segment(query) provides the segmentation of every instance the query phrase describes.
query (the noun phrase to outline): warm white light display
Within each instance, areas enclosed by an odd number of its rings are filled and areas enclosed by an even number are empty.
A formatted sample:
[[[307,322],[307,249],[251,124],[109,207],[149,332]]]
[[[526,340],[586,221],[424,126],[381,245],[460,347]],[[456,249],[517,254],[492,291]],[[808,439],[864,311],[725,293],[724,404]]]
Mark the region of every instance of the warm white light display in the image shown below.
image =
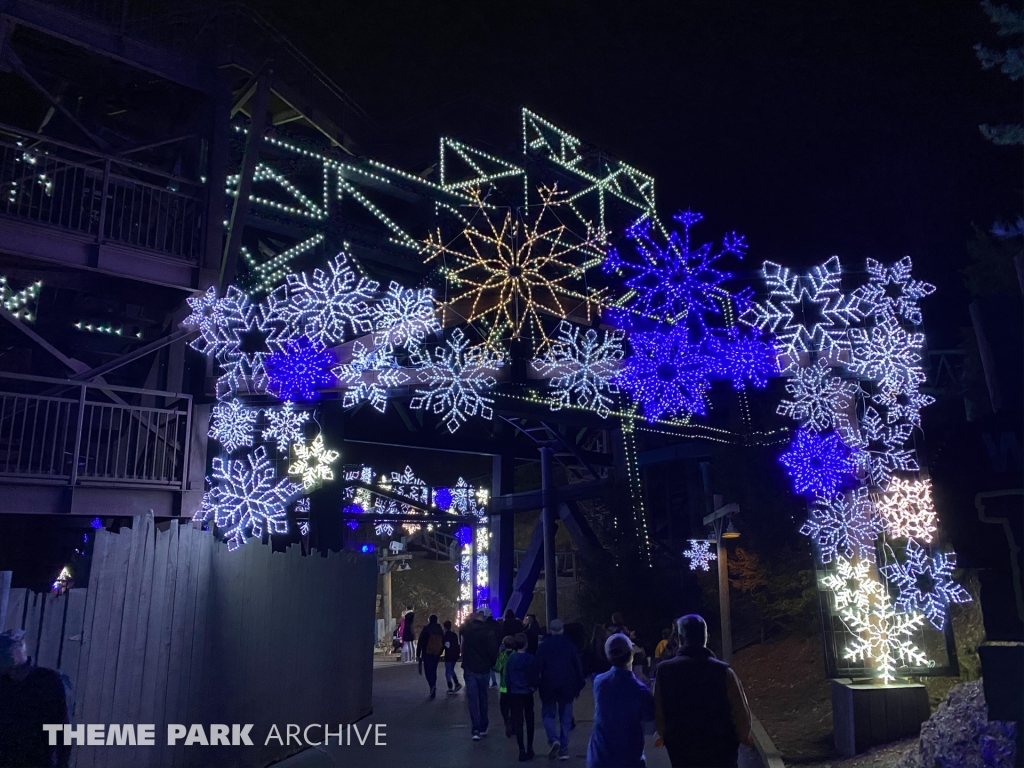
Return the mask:
[[[689,542],[689,548],[683,551],[683,556],[689,559],[689,566],[690,570],[695,571],[699,569],[706,572],[710,570],[709,562],[717,560],[717,553],[710,549],[711,542],[704,540],[695,540],[691,539]]]
[[[239,400],[233,400],[216,404],[211,411],[211,420],[208,436],[220,443],[229,454],[241,447],[253,445],[253,433],[259,410],[245,407]]]
[[[391,282],[385,295],[370,307],[370,315],[375,333],[374,341],[377,346],[389,345],[406,346],[415,344],[432,334],[441,333],[441,326],[437,318],[432,291],[428,289],[406,289],[395,282]]]
[[[334,475],[330,465],[340,456],[338,451],[326,449],[324,444],[323,435],[319,434],[309,445],[302,443],[296,443],[292,445],[293,462],[288,468],[288,475],[302,479],[303,490],[307,493],[321,485],[325,481],[334,480]]]
[[[349,408],[365,401],[382,414],[386,409],[389,389],[407,384],[410,380],[410,375],[398,365],[392,345],[367,346],[358,340],[352,345],[351,360],[335,367],[333,371],[339,383],[348,387],[345,393],[343,406]]]
[[[870,314],[880,319],[888,317],[901,317],[916,325],[921,325],[922,315],[918,305],[919,300],[935,292],[935,286],[923,281],[913,279],[911,274],[913,266],[910,256],[906,256],[894,264],[888,267],[871,258],[866,259],[866,268],[869,275],[868,283],[854,291],[854,297],[858,301],[860,312],[866,315]]]
[[[871,329],[853,328],[848,332],[853,343],[853,354],[850,361],[850,370],[878,383],[882,389],[899,392],[915,392],[917,388],[926,378],[920,365],[921,357],[919,350],[924,346],[924,334],[917,332],[908,334],[894,318],[888,317],[878,321]]]
[[[811,508],[807,522],[801,527],[800,532],[812,538],[818,546],[819,555],[823,563],[829,563],[840,554],[848,559],[856,556],[869,563],[876,560],[875,542],[882,530],[882,523],[875,511],[866,488],[861,487],[847,493],[830,498],[817,498]]]
[[[906,545],[906,559],[904,563],[894,562],[882,567],[882,573],[899,589],[899,596],[896,601],[896,608],[906,614],[921,610],[936,630],[942,630],[947,620],[949,604],[970,602],[971,598],[967,590],[952,580],[952,571],[956,564],[956,553],[938,553],[930,557],[924,548],[911,538]]]
[[[279,407],[265,409],[266,427],[262,433],[263,439],[269,441],[275,441],[279,451],[287,454],[291,444],[304,441],[305,425],[310,420],[310,412],[305,410],[297,410],[292,402]]]
[[[936,530],[936,513],[931,496],[931,480],[906,480],[897,477],[891,480],[885,493],[876,500],[876,506],[889,536],[893,538],[904,538],[926,543],[930,543]]]
[[[496,385],[494,374],[502,364],[502,354],[484,345],[469,346],[469,341],[460,329],[456,327],[445,345],[434,350],[434,357],[427,350],[420,348],[413,351],[413,362],[419,368],[417,379],[425,386],[416,388],[410,408],[429,410],[443,418],[448,429],[453,433],[471,416],[478,416],[490,420],[493,415],[493,399],[481,394]]]
[[[815,363],[796,369],[793,376],[786,381],[785,389],[792,399],[782,401],[777,408],[777,414],[799,421],[802,426],[817,432],[824,432],[834,428],[842,436],[849,432],[853,401],[859,389],[857,382],[845,380],[833,373],[833,369],[825,358],[818,358]]]
[[[619,330],[599,334],[595,329],[587,329],[582,335],[578,326],[562,321],[555,339],[542,357],[532,361],[532,367],[542,375],[550,378],[549,384],[552,389],[550,400],[551,409],[556,411],[573,404],[594,410],[602,418],[607,417],[619,391],[618,386],[612,381],[624,357],[623,332]]]
[[[303,487],[286,479],[277,480],[276,472],[263,446],[258,447],[239,461],[216,456],[213,460],[212,487],[204,496],[202,507],[193,519],[199,522],[213,523],[227,541],[229,550],[236,550],[249,535],[260,537],[266,532],[270,535],[288,533],[286,507],[301,491]]]
[[[918,667],[928,667],[934,665],[914,643],[911,637],[924,625],[925,617],[920,613],[895,613],[887,598],[883,604],[866,611],[849,608],[842,613],[842,620],[857,637],[847,645],[844,656],[849,660],[872,664],[885,684],[892,682],[899,668]]]
[[[864,559],[852,560],[840,556],[835,559],[834,569],[820,580],[821,585],[832,593],[834,610],[838,615],[851,610],[860,613],[864,613],[883,608],[888,604],[888,595],[883,584],[872,575],[872,563]]]

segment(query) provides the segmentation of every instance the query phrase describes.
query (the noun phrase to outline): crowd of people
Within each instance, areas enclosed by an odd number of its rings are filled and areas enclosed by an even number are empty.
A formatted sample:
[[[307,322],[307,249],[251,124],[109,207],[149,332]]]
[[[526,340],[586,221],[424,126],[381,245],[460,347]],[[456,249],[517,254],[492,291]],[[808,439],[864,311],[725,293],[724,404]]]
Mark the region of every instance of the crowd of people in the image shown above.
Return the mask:
[[[449,620],[439,625],[437,615],[431,615],[408,653],[426,679],[431,700],[436,697],[438,665],[443,659],[449,696],[465,688],[473,742],[487,737],[490,727],[488,688],[497,687],[500,713],[506,738],[516,738],[521,763],[535,758],[535,695],[540,701],[541,719],[548,745],[548,759],[568,760],[571,734],[576,727],[573,704],[590,681],[594,702],[594,719],[587,751],[587,768],[632,768],[645,765],[645,735],[658,733],[656,744],[666,748],[672,766],[684,768],[737,766],[739,745],[750,742],[751,717],[743,689],[734,671],[707,648],[707,625],[699,615],[685,615],[664,631],[650,658],[619,612],[608,623],[595,625],[588,642],[582,625],[554,619],[543,629],[532,614],[521,621],[510,610],[497,620],[486,607],[474,613],[456,633]],[[413,614],[410,607],[402,620],[403,661],[407,660],[404,638],[417,636],[410,629]],[[459,682],[456,666],[460,660],[464,685]]]

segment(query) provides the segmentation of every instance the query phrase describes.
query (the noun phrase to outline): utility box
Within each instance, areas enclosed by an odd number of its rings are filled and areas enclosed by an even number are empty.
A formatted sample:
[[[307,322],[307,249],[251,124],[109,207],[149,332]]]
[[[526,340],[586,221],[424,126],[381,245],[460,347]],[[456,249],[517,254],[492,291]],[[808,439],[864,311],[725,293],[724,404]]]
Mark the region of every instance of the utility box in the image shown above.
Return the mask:
[[[918,734],[922,723],[931,715],[926,687],[920,684],[902,683],[883,685],[867,683],[854,683],[848,680],[832,680],[832,700],[835,746],[841,755],[850,756],[863,752],[870,747]]]

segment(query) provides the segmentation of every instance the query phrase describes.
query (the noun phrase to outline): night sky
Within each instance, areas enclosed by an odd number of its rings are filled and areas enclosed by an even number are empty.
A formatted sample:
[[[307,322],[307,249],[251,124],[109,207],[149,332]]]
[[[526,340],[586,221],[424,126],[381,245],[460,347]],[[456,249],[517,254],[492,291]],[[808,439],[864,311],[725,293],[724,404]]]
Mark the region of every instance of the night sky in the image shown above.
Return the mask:
[[[762,3],[739,0],[621,3],[549,0],[510,3],[378,1],[359,3],[265,0],[262,10],[366,111],[375,125],[366,153],[413,171],[436,162],[438,134],[447,134],[507,156],[519,152],[518,106],[526,105],[579,137],[654,175],[662,216],[686,207],[706,213],[698,234],[711,240],[734,228],[748,237],[750,269],[766,258],[799,267],[838,254],[850,268],[861,268],[867,255],[889,262],[910,253],[921,275],[941,289],[924,307],[930,347],[957,346],[959,326],[968,326],[967,295],[957,270],[964,267],[973,223],[987,229],[999,217],[1016,218],[1022,194],[1021,150],[994,146],[984,141],[976,125],[1020,120],[1021,88],[999,72],[982,71],[971,47],[979,41],[997,48],[1003,42],[977,2],[944,0]]]

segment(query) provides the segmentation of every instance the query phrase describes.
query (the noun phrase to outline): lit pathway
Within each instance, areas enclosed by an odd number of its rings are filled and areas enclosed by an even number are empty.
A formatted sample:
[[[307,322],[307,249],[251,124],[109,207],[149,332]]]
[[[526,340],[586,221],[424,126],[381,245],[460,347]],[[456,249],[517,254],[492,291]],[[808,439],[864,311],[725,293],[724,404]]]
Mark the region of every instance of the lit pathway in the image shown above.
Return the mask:
[[[498,706],[497,689],[491,689],[489,710],[490,724],[489,735],[479,742],[472,742],[464,690],[453,696],[445,695],[442,666],[437,699],[430,701],[425,680],[418,675],[414,664],[404,665],[381,660],[374,667],[373,714],[360,722],[360,729],[367,723],[387,724],[387,747],[337,746],[311,748],[276,764],[277,768],[331,768],[338,766],[357,768],[507,768],[520,765],[515,739],[506,739]],[[589,683],[575,705],[577,726],[570,741],[570,761],[548,761],[546,754],[547,744],[540,718],[539,699],[536,704],[536,759],[527,765],[542,766],[564,765],[576,768],[584,766],[592,719],[593,703]],[[668,768],[669,764],[665,749],[653,747],[653,737],[648,737],[647,764],[650,768]],[[740,764],[744,768],[760,766],[756,753],[743,747]],[[461,665],[457,671],[461,680]]]

